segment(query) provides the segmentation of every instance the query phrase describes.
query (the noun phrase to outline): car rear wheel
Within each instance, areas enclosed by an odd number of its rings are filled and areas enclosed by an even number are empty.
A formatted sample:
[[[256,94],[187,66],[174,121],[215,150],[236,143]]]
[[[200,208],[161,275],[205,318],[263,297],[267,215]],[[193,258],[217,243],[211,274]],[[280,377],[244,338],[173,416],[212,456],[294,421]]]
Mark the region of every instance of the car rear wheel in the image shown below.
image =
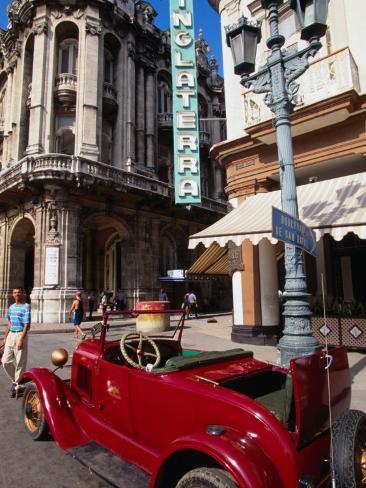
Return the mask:
[[[340,488],[357,488],[366,487],[366,414],[361,411],[354,410],[350,410],[343,413],[337,420],[333,426],[333,464],[336,486]]]
[[[34,440],[42,440],[48,436],[49,430],[46,422],[43,408],[38,390],[35,384],[31,382],[26,385],[23,396],[23,418],[26,429]]]
[[[237,488],[238,485],[234,481],[230,474],[224,470],[215,468],[198,468],[190,471],[183,476],[180,480],[176,486],[176,488]]]

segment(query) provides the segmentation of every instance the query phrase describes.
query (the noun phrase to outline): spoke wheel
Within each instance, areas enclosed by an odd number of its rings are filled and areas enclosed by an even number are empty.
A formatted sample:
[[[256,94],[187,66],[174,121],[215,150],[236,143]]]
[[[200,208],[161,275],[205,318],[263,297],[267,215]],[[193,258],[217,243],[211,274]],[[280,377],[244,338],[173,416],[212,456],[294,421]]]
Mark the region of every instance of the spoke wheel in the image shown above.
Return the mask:
[[[333,448],[334,452],[333,459],[333,468],[337,487],[348,488],[357,488],[366,487],[366,414],[360,411],[354,410],[348,410],[339,417],[333,426]]]
[[[156,367],[160,362],[161,356],[156,342],[151,339],[147,336],[140,334],[132,333],[128,333],[122,336],[120,343],[121,352],[125,360],[132,366],[139,369],[143,369],[146,367],[147,363],[152,364],[152,368]]]
[[[358,433],[355,444],[355,469],[356,477],[359,483],[357,486],[362,486],[366,487],[366,420],[361,426]]]
[[[222,469],[214,468],[197,468],[192,470],[187,473],[181,478],[175,488],[237,488],[237,485],[229,473]]]
[[[33,383],[28,383],[25,388],[23,398],[23,418],[26,429],[34,440],[39,440],[46,437],[48,433],[48,427],[45,419],[44,412],[37,386]]]

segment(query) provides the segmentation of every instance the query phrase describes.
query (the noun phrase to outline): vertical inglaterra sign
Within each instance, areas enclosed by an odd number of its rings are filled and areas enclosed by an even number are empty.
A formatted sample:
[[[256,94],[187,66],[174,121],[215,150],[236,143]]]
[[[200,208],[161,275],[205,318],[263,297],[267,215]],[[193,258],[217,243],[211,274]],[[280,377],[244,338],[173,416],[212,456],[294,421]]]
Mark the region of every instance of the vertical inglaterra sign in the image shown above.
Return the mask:
[[[175,203],[185,205],[201,202],[199,143],[199,126],[195,48],[193,12],[193,0],[170,0],[171,35],[172,72],[173,94],[174,146],[175,190]]]

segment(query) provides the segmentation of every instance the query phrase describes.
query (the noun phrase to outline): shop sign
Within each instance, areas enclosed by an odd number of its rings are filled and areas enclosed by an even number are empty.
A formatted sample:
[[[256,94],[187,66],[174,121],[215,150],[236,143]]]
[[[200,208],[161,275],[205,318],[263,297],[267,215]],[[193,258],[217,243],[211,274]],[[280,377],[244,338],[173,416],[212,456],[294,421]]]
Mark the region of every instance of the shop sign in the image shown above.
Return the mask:
[[[167,272],[167,276],[170,278],[179,279],[184,279],[185,277],[185,270],[183,269],[176,269],[172,270],[168,270]]]
[[[199,144],[199,126],[195,46],[193,14],[193,0],[170,0],[171,32],[172,75],[173,91],[174,153],[175,193],[175,203],[186,205],[201,202]]]

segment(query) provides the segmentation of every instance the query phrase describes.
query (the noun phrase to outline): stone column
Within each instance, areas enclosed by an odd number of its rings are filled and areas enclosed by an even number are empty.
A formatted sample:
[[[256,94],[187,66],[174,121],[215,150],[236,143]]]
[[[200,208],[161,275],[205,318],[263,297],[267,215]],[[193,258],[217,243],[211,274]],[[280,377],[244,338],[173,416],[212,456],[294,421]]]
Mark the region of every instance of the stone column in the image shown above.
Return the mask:
[[[34,280],[33,289],[31,295],[31,305],[32,323],[43,323],[44,296],[44,291],[43,286],[44,280],[45,258],[45,242],[47,235],[47,209],[42,201],[41,203],[35,206],[35,226],[34,249]]]
[[[126,163],[126,169],[133,172],[136,158],[135,155],[135,132],[136,128],[135,123],[135,84],[136,80],[135,71],[135,46],[132,41],[128,41],[127,50],[128,57],[127,58],[127,108],[126,106],[127,114],[126,141],[126,146],[127,150],[126,155],[127,156]]]
[[[153,71],[147,71],[146,78],[146,163],[148,168],[154,169],[155,165],[155,123],[156,117],[155,100],[156,96],[155,87],[155,77]]]
[[[63,323],[68,321],[70,306],[76,290],[81,290],[80,261],[81,257],[80,240],[80,220],[79,216],[80,210],[77,204],[71,201],[62,189],[50,185],[45,188],[45,196],[43,202],[36,208],[35,223],[34,287],[31,295],[32,315],[32,321],[38,323]]]
[[[253,246],[251,242],[246,240],[241,246],[242,266],[243,271],[241,273],[242,305],[243,315],[240,323],[234,323],[231,337],[233,341],[241,343],[256,344],[263,344],[263,338],[261,337],[262,321],[261,316],[259,266],[258,253],[258,246]],[[237,276],[235,278],[239,283],[239,277]]]
[[[229,270],[232,277],[233,301],[233,327],[238,326],[242,326],[243,322],[243,294],[241,274],[243,270],[242,251],[241,246],[237,246],[233,243],[229,241],[228,248]]]
[[[259,251],[260,286],[260,287],[262,322],[262,327],[278,327],[280,322],[279,317],[278,277],[276,257],[275,248],[268,239],[262,239],[258,245]],[[271,335],[269,328],[262,332],[266,335]],[[274,336],[278,331],[274,330]]]
[[[137,98],[136,102],[137,134],[137,162],[144,165],[145,163],[145,73],[144,66],[140,65],[139,64],[137,74]]]
[[[100,58],[99,51],[100,35],[102,31],[100,19],[88,16],[86,20],[84,32],[80,31],[80,72],[78,78],[78,107],[77,120],[76,143],[77,153],[86,158],[94,160],[98,160],[99,156],[98,137],[97,129],[98,125],[98,95],[99,63]]]
[[[5,317],[7,312],[8,305],[9,289],[8,277],[9,259],[9,226],[8,219],[4,216],[0,224],[0,309],[1,317]]]
[[[14,63],[11,63],[6,70],[7,74],[6,93],[4,103],[4,110],[5,114],[4,121],[4,128],[3,151],[3,169],[7,163],[9,164],[11,149],[11,143],[12,121],[12,103],[13,85],[13,81]]]
[[[124,116],[124,112],[123,108],[124,102],[124,89],[123,78],[125,65],[124,62],[124,50],[122,46],[119,51],[117,64],[116,69],[116,79],[117,95],[118,109],[116,119],[114,135],[114,144],[113,155],[114,165],[119,168],[123,169],[123,152]]]
[[[34,36],[34,47],[33,62],[32,85],[29,130],[29,136],[28,145],[26,150],[26,154],[30,155],[44,152],[44,128],[46,111],[45,100],[45,92],[47,80],[48,42],[48,38],[47,34],[48,28],[48,22],[46,16],[35,18],[33,30]]]

